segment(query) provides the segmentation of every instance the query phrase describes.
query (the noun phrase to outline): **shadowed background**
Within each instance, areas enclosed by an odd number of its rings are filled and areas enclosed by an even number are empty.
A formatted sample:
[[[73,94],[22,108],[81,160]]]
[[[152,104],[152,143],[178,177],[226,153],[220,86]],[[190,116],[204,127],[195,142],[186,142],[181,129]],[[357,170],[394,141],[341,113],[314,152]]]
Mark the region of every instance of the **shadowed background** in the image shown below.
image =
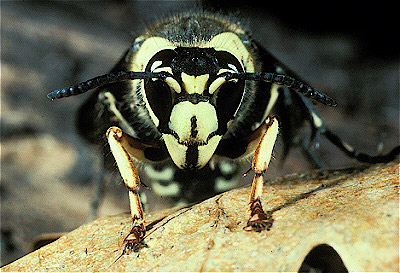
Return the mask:
[[[88,94],[56,101],[47,100],[46,94],[52,90],[72,85],[108,72],[119,59],[134,37],[140,35],[146,26],[163,15],[193,8],[197,2],[185,1],[33,1],[29,2],[1,1],[1,261],[2,266],[31,251],[32,238],[44,233],[70,231],[86,221],[93,192],[93,184],[99,172],[101,154],[81,140],[74,129],[75,110],[84,101]],[[260,1],[246,1],[246,7],[231,1],[209,1],[202,3],[213,5],[216,10],[232,13],[252,29],[253,37],[285,64],[318,89],[338,100],[337,108],[318,105],[316,107],[331,129],[359,150],[375,154],[380,143],[384,143],[382,150],[386,152],[399,143],[399,46],[394,30],[396,17],[388,10],[366,2],[352,6],[347,3],[335,2],[335,6],[322,5],[313,2],[282,5],[277,3],[259,4]],[[100,215],[117,214],[129,210],[127,193],[119,177],[109,182]],[[274,152],[276,159],[271,163],[268,178],[312,168],[299,149],[294,149],[283,164],[278,160],[282,145],[279,141]],[[347,158],[332,145],[323,139],[317,152],[330,168],[336,168],[360,164]]]

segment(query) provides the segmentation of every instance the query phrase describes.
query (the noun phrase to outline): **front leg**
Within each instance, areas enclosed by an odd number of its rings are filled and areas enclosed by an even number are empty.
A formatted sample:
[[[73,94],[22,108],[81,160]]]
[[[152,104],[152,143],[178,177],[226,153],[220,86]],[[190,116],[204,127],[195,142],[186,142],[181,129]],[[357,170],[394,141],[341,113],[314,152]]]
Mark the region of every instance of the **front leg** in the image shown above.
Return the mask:
[[[130,232],[123,242],[126,243],[124,250],[127,249],[137,251],[145,245],[143,241],[146,232],[144,224],[144,214],[138,192],[140,184],[140,180],[136,170],[136,167],[127,150],[130,147],[123,147],[127,145],[129,136],[123,133],[121,129],[117,127],[110,127],[107,132],[106,135],[112,153],[116,161],[120,173],[129,192],[129,200],[133,226]]]
[[[255,151],[252,165],[252,169],[255,173],[252,184],[251,194],[249,199],[250,207],[250,217],[245,228],[247,230],[253,230],[259,232],[265,229],[268,230],[272,227],[273,220],[270,212],[265,213],[262,206],[261,201],[262,190],[264,181],[264,174],[268,167],[271,157],[274,145],[275,144],[279,129],[279,123],[276,116],[268,116],[265,122],[266,130],[264,134],[263,134]]]

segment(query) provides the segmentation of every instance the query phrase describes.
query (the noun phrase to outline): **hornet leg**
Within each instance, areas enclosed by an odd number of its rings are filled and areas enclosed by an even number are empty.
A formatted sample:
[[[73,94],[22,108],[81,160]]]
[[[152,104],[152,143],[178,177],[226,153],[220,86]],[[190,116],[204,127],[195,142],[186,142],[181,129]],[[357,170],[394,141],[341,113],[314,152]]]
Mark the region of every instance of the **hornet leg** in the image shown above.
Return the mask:
[[[117,163],[118,168],[126,186],[129,192],[129,200],[133,226],[130,232],[124,241],[126,244],[125,249],[137,251],[144,246],[143,240],[146,232],[144,224],[144,215],[138,191],[140,184],[140,180],[136,170],[136,166],[124,146],[127,142],[127,135],[125,135],[119,127],[110,127],[107,132],[106,135],[112,153]]]
[[[253,230],[259,232],[264,229],[268,230],[271,228],[273,220],[270,212],[265,213],[262,206],[261,201],[262,190],[264,181],[264,174],[268,167],[271,157],[273,149],[279,130],[279,123],[276,116],[268,116],[265,122],[267,127],[266,131],[261,138],[259,143],[255,151],[252,165],[252,169],[255,173],[252,184],[251,194],[249,199],[250,209],[250,218],[247,223],[246,230]]]

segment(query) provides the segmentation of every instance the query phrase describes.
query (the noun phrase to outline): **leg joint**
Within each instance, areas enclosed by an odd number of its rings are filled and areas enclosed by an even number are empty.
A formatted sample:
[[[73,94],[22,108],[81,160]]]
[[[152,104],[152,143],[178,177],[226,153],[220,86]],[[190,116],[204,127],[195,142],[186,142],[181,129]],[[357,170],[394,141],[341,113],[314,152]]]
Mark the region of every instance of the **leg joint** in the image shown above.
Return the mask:
[[[109,136],[111,133],[113,137],[117,140],[118,140],[122,137],[123,133],[121,129],[115,126],[113,126],[109,128],[106,133],[106,137],[109,138]]]
[[[255,171],[255,177],[257,177],[257,178],[262,176],[266,173],[266,169],[263,170],[259,172],[257,171]]]
[[[127,185],[126,186],[128,190],[129,191],[136,194],[139,194],[139,185],[136,186],[138,187],[131,187]]]

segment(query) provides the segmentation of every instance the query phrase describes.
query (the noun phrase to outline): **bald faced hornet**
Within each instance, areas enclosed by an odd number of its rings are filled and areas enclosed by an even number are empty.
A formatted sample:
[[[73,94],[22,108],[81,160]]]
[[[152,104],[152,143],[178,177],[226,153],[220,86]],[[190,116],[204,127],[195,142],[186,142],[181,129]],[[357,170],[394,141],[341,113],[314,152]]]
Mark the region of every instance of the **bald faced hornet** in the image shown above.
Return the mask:
[[[313,136],[321,133],[349,156],[364,162],[385,162],[394,159],[399,152],[399,146],[386,155],[372,156],[358,152],[328,129],[321,117],[315,112],[309,99],[330,106],[336,106],[335,100],[311,87],[281,63],[249,36],[249,32],[239,23],[224,16],[202,12],[198,13],[183,13],[163,20],[155,24],[135,40],[116,66],[109,73],[68,88],[56,90],[47,96],[51,99],[58,99],[83,93],[94,89],[93,93],[80,109],[78,115],[78,131],[88,140],[111,152],[129,192],[133,228],[125,240],[127,249],[138,249],[143,242],[145,235],[144,215],[139,194],[140,181],[136,166],[145,162],[148,167],[144,169],[155,179],[150,186],[158,193],[161,187],[165,194],[192,202],[202,200],[228,188],[229,181],[237,171],[236,164],[246,158],[253,157],[251,169],[255,172],[250,195],[250,216],[245,229],[257,231],[270,228],[272,224],[271,214],[262,210],[261,197],[264,178],[279,130],[281,130],[285,147],[290,147],[297,129],[307,121],[311,126]]]

